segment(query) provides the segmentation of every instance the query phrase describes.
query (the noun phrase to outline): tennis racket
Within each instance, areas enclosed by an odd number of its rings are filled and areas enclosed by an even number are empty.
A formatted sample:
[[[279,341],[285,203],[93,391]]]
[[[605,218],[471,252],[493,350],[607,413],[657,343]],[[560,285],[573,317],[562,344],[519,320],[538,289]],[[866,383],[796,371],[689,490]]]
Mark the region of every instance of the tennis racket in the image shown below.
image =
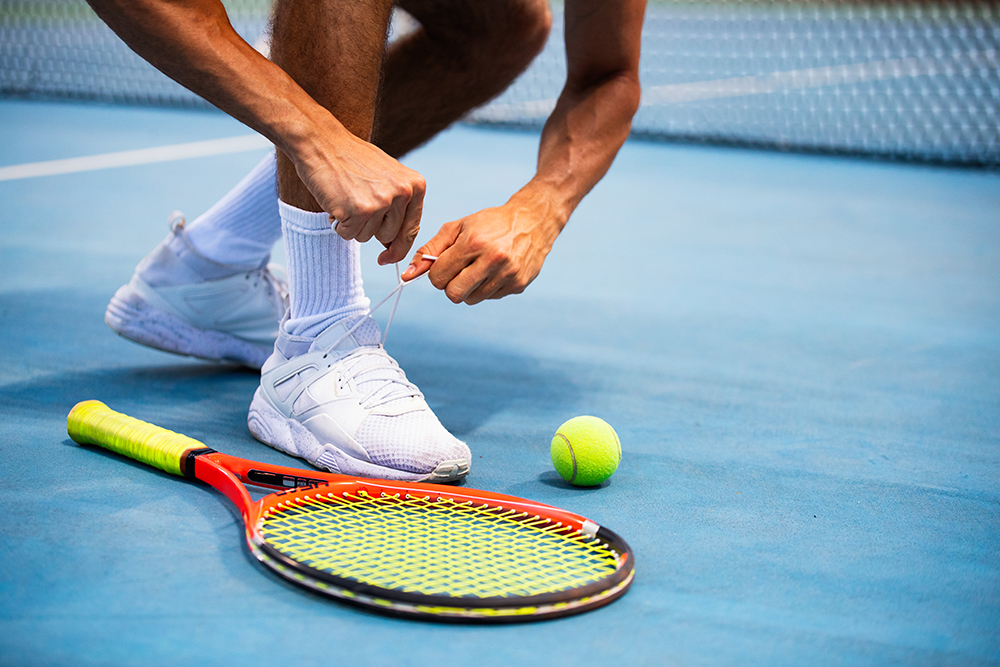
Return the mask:
[[[94,400],[78,403],[68,415],[68,435],[79,444],[95,444],[167,472],[207,482],[236,505],[243,516],[247,545],[255,558],[284,578],[321,594],[388,613],[426,619],[501,622],[555,618],[600,607],[623,595],[633,580],[633,555],[627,544],[613,532],[581,516],[540,503],[473,489],[359,478],[260,463],[220,453],[191,438],[126,416]],[[254,501],[244,484],[281,490]]]

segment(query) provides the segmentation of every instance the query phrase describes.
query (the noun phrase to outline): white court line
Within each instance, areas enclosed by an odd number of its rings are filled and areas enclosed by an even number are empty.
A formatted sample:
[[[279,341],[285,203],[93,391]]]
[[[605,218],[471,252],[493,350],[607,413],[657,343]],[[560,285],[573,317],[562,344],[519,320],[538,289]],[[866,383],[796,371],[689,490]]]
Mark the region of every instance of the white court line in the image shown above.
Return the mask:
[[[997,69],[1000,65],[1000,54],[996,48],[944,56],[914,57],[780,72],[764,75],[646,87],[643,91],[642,106],[667,105],[702,100],[749,96],[791,90],[914,77],[958,74],[962,69],[975,68]],[[471,115],[472,120],[484,122],[507,122],[525,119],[539,119],[548,116],[555,107],[556,100],[551,99],[509,104],[493,104],[478,110]]]
[[[995,48],[946,56],[916,57],[780,72],[765,75],[647,87],[643,92],[642,106],[665,105],[701,100],[748,96],[793,90],[884,80],[957,73],[962,69],[973,67],[993,69],[1000,67],[1000,54]],[[258,135],[243,136],[74,158],[0,167],[0,181],[88,171],[242,152],[270,147],[272,143]],[[555,107],[556,100],[549,99],[510,104],[493,104],[473,112],[469,118],[482,122],[506,122],[547,117]]]
[[[254,134],[218,139],[170,145],[143,149],[100,154],[82,157],[20,164],[0,168],[0,181],[13,180],[43,176],[84,172],[119,167],[156,163],[258,150],[271,147],[272,143],[260,135]]]

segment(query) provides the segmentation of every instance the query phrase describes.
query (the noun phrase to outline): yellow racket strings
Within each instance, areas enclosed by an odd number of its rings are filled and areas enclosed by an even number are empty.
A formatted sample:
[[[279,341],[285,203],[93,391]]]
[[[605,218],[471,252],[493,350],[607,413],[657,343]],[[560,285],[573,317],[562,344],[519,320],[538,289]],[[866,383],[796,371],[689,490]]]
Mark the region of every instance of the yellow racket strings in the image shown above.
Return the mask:
[[[509,509],[460,503],[444,498],[435,500],[412,496],[373,496],[363,493],[312,495],[279,505],[261,519],[260,530],[268,544],[288,557],[331,575],[391,590],[430,595],[485,598],[530,596],[574,589],[605,579],[618,571],[618,554],[603,542],[548,519],[528,516]]]
[[[188,437],[136,419],[112,410],[98,400],[80,402],[71,411],[68,418],[68,432],[73,440],[80,443],[97,445],[170,473],[182,476],[181,461],[187,451],[206,447],[203,443]]]

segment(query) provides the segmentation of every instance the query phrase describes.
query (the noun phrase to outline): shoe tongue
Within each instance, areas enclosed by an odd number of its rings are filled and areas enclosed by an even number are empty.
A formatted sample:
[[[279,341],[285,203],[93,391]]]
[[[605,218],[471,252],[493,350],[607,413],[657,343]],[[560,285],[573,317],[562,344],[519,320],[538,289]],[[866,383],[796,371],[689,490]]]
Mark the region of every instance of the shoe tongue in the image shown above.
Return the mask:
[[[327,327],[312,343],[310,347],[311,350],[325,350],[330,349],[340,352],[348,352],[358,347],[365,346],[378,346],[381,341],[381,334],[378,324],[370,317],[366,316],[363,322],[348,335],[347,333],[356,322],[346,318]]]
[[[381,352],[363,355],[352,363],[351,367],[358,389],[365,393],[375,392],[372,397],[376,401],[387,400],[390,405],[398,400],[411,400],[413,392],[402,371],[385,353]],[[381,342],[381,330],[373,318],[367,317],[351,334],[334,349],[340,352],[348,352],[358,347],[378,347]],[[336,341],[355,323],[348,320],[346,323],[338,322],[336,335],[332,335],[327,341],[328,346]],[[326,336],[325,331],[317,341]]]
[[[363,392],[375,392],[371,398],[377,400],[387,400],[392,403],[400,399],[410,399],[413,395],[402,371],[383,353],[364,354],[352,362],[351,369],[358,387]],[[373,318],[366,316],[363,322],[349,335],[345,335],[356,322],[349,319],[339,321],[325,329],[311,344],[310,351],[333,350],[340,353],[348,353],[360,347],[378,347],[381,342],[381,330]]]
[[[382,336],[380,328],[376,321],[370,317],[366,317],[364,322],[353,331],[352,336],[358,345],[373,346],[380,345]]]

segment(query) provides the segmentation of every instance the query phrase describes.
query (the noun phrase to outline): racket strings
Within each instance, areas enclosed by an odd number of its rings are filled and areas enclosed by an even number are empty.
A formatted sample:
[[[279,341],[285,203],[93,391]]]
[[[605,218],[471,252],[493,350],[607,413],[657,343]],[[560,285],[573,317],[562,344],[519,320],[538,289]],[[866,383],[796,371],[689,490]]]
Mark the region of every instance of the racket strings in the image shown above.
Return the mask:
[[[276,506],[261,519],[259,531],[270,546],[292,559],[331,575],[386,589],[428,595],[483,598],[532,596],[580,588],[613,575],[619,567],[619,554],[602,541],[550,520],[507,508],[456,502],[447,498],[387,495],[374,497],[362,492],[357,494],[301,496]]]

